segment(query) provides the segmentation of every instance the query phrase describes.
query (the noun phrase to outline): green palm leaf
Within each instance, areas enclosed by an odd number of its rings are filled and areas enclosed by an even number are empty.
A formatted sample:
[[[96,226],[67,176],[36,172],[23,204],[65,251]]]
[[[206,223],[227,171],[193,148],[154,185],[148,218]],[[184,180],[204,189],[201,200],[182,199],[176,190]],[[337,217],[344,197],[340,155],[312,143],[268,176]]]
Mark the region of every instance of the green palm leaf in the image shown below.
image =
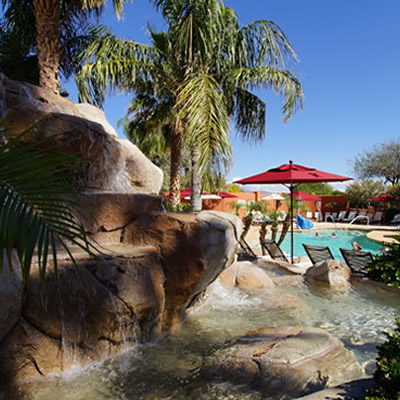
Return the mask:
[[[0,140],[5,142],[0,147],[0,207],[0,254],[5,253],[12,269],[12,252],[15,248],[21,265],[24,284],[28,284],[31,263],[36,259],[38,263],[40,275],[43,280],[50,252],[52,256],[54,270],[57,276],[57,250],[63,247],[75,262],[68,249],[68,245],[74,245],[93,254],[94,247],[90,244],[83,227],[76,217],[76,211],[79,205],[79,196],[76,185],[71,180],[70,172],[77,159],[73,157],[60,153],[59,149],[49,148],[49,139],[39,142],[23,144],[22,140],[27,131],[15,137],[10,136],[9,132],[1,128],[5,121],[1,121],[0,126]],[[4,259],[0,256],[0,270],[4,268]]]

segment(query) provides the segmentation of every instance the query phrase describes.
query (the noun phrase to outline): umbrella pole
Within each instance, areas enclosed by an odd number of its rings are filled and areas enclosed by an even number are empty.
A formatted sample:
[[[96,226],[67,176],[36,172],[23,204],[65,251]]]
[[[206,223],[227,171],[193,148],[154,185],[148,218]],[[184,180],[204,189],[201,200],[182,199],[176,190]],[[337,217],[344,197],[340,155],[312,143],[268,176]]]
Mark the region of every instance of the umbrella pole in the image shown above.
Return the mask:
[[[291,233],[291,262],[293,265],[294,261],[294,257],[293,253],[294,249],[294,243],[293,224],[293,192],[294,190],[292,182],[290,184],[290,215]]]

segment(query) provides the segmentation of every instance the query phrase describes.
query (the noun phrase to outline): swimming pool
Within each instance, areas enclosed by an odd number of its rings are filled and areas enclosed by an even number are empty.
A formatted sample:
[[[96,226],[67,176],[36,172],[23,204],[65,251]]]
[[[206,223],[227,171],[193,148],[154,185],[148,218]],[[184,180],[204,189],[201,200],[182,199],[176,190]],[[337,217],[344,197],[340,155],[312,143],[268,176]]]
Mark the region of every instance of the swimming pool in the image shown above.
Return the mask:
[[[352,249],[353,240],[363,247],[363,251],[368,251],[374,254],[378,253],[378,251],[382,246],[381,244],[373,242],[366,238],[366,231],[348,230],[315,230],[308,232],[294,232],[294,256],[307,256],[302,243],[323,246],[329,246],[335,259],[343,259],[341,254],[339,248]],[[288,233],[281,247],[284,252],[290,253],[290,233]],[[337,236],[337,238],[331,237],[334,232]],[[317,231],[320,236],[316,236]]]

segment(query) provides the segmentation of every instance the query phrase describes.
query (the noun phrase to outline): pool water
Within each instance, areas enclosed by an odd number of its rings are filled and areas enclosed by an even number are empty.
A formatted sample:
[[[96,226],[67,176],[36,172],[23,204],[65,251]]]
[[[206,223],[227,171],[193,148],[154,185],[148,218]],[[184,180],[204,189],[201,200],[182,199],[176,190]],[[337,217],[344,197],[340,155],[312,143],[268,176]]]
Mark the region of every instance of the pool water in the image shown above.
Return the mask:
[[[307,256],[306,252],[302,244],[306,244],[324,246],[328,246],[330,249],[335,259],[344,260],[340,252],[339,248],[352,249],[352,244],[354,241],[361,245],[363,251],[367,251],[373,254],[378,254],[378,250],[383,247],[381,244],[373,242],[366,238],[366,231],[348,230],[315,230],[307,232],[294,232],[294,256]],[[290,253],[290,233],[288,233],[281,247],[285,253]],[[336,234],[337,238],[332,237],[332,234]],[[317,231],[320,236],[316,236]]]

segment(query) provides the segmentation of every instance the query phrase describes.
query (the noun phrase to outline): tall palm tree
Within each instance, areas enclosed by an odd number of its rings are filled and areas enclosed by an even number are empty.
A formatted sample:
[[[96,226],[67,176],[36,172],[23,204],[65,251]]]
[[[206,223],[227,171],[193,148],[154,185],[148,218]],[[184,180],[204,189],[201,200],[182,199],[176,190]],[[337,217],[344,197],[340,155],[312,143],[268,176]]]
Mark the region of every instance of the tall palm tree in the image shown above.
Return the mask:
[[[284,96],[283,114],[286,122],[298,108],[302,106],[303,94],[300,83],[285,67],[285,58],[297,59],[295,54],[283,32],[272,21],[260,21],[241,27],[238,22],[236,14],[219,0],[178,0],[152,1],[161,11],[168,25],[168,32],[152,34],[152,46],[147,46],[139,43],[119,40],[109,35],[88,48],[84,60],[84,65],[78,78],[82,98],[87,101],[103,101],[105,92],[116,88],[137,91],[137,82],[146,81],[159,100],[167,96],[172,100],[175,120],[171,126],[171,180],[170,193],[172,202],[179,202],[179,190],[180,156],[183,144],[189,149],[195,162],[192,168],[195,175],[202,175],[211,163],[220,162],[223,166],[231,162],[231,147],[228,135],[229,118],[233,119],[239,134],[246,140],[254,141],[263,140],[265,133],[265,103],[250,91],[254,88],[263,87],[272,88]],[[192,208],[199,209],[201,205],[199,183],[192,186]]]
[[[102,10],[106,0],[2,0],[2,4],[5,11],[6,20],[12,24],[16,24],[25,29],[30,29],[34,24],[35,30],[36,51],[39,70],[39,82],[40,86],[45,88],[59,95],[59,70],[62,53],[60,42],[63,30],[69,30],[77,28],[83,19],[87,18],[91,13],[95,13],[99,14]],[[113,0],[114,7],[118,16],[121,15],[123,5],[126,0]]]

